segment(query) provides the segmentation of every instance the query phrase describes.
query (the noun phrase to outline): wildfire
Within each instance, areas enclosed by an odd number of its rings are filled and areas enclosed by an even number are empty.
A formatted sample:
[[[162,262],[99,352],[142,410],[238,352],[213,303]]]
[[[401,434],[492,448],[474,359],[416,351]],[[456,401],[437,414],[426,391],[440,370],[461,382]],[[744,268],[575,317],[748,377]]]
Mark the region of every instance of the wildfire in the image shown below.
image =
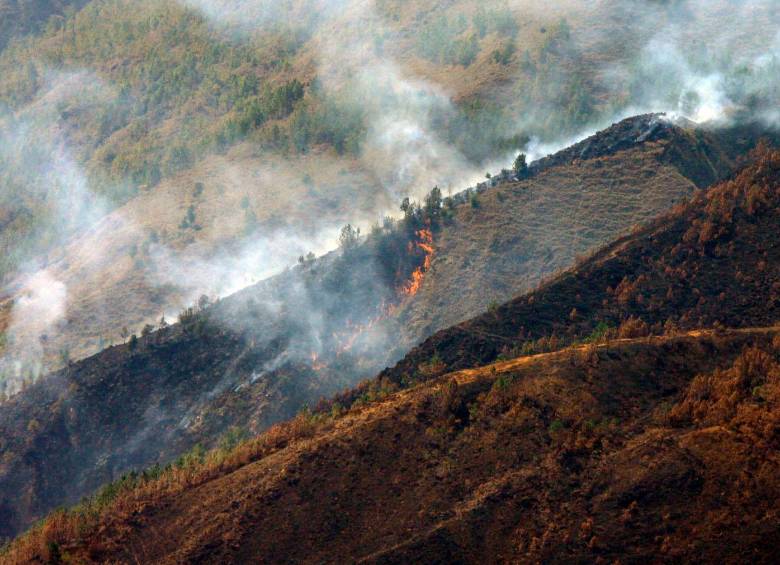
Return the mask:
[[[422,229],[417,232],[419,240],[415,245],[424,252],[425,256],[423,264],[413,272],[410,280],[405,283],[401,289],[402,293],[407,296],[412,296],[416,295],[422,285],[425,274],[430,268],[434,252],[433,239],[433,233],[428,229]]]
[[[354,324],[351,320],[347,321],[347,333],[334,332],[333,337],[339,344],[336,349],[336,353],[337,357],[351,350],[359,338],[372,329],[379,322],[386,318],[386,314],[382,313],[376,317],[369,320],[365,323],[361,324]]]

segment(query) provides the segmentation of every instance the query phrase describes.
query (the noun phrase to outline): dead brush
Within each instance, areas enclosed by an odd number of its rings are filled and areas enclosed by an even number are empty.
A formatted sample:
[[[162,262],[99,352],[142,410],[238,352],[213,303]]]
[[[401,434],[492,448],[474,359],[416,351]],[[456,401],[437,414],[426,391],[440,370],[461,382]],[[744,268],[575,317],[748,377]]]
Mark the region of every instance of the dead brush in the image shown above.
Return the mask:
[[[767,412],[765,405],[768,398],[776,398],[780,393],[780,366],[772,355],[759,347],[753,346],[744,349],[730,368],[695,377],[679,403],[673,407],[669,413],[669,421],[676,425],[696,424],[700,426],[731,425],[741,420],[747,428],[757,428],[766,425],[757,423],[777,417],[773,412]],[[764,431],[771,429],[770,425]]]
[[[145,478],[142,473],[137,481],[128,481],[115,489],[115,493],[99,503],[96,497],[70,510],[60,510],[51,514],[42,522],[4,548],[0,549],[0,564],[11,563],[50,563],[67,562],[67,543],[83,539],[93,532],[99,524],[111,522],[111,518],[120,519],[139,511],[150,501],[173,495],[186,489],[199,485],[261,459],[293,443],[310,437],[330,422],[329,418],[316,416],[304,410],[291,420],[274,426],[258,437],[241,443],[230,449],[215,449],[180,466],[171,465]],[[62,555],[62,561],[52,560],[52,554]]]

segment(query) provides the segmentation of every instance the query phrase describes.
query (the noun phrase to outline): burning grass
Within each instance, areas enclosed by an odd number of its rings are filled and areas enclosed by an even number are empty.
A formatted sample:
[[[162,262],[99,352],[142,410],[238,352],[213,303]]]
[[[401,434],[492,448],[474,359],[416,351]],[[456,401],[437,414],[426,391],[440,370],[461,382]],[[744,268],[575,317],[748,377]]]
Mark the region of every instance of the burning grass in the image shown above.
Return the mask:
[[[430,229],[421,229],[416,232],[417,237],[417,241],[409,243],[409,253],[413,254],[413,246],[415,246],[424,253],[423,263],[413,271],[411,278],[401,287],[401,293],[407,296],[413,296],[417,294],[421,287],[426,273],[430,269],[435,250],[433,243],[433,234]]]

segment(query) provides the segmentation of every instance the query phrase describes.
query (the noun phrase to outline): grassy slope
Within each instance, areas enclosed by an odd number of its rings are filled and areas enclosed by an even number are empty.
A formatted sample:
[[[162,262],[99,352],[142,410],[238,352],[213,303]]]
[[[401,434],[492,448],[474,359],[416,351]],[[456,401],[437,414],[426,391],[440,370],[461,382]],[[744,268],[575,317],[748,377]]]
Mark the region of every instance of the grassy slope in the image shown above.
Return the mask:
[[[67,521],[52,521],[47,534],[62,553],[78,560],[158,563],[275,561],[322,562],[349,560],[374,563],[511,561],[590,562],[594,560],[738,562],[748,555],[753,563],[770,563],[780,535],[774,515],[780,494],[776,453],[777,409],[780,398],[780,334],[777,328],[713,334],[700,331],[674,337],[625,340],[599,346],[583,346],[454,373],[314,425],[276,433],[278,438],[244,447],[242,455],[191,479],[153,481],[139,490],[121,495],[81,537],[68,537]],[[44,538],[37,532],[4,557],[8,563],[45,558]]]
[[[279,33],[258,33],[245,42],[236,42],[210,28],[203,19],[170,3],[134,3],[130,11],[122,1],[100,0],[58,25],[4,52],[0,58],[2,98],[13,107],[22,107],[39,86],[46,84],[53,69],[87,69],[105,84],[108,102],[80,106],[81,102],[68,102],[56,112],[55,126],[45,125],[40,135],[62,130],[79,161],[85,163],[95,187],[121,201],[132,199],[90,233],[76,237],[61,254],[57,249],[44,262],[72,289],[67,322],[45,346],[48,366],[58,367],[60,351],[69,348],[72,358],[80,358],[99,349],[100,344],[116,341],[123,326],[138,331],[144,324],[159,319],[161,311],[177,310],[192,296],[183,296],[181,290],[150,281],[127,251],[143,244],[152,231],[170,234],[174,249],[198,253],[236,242],[244,236],[245,213],[234,205],[247,195],[262,227],[289,223],[292,231],[306,236],[306,212],[343,224],[394,207],[396,203],[371,200],[373,194],[384,194],[371,165],[350,155],[338,155],[326,144],[314,148],[315,156],[294,155],[294,167],[284,163],[277,147],[267,147],[263,131],[255,131],[251,143],[242,143],[225,156],[213,155],[216,137],[266,85],[276,86],[296,77],[308,85],[314,79],[318,50],[338,21],[330,22],[318,35],[290,50]],[[48,241],[53,234],[35,231],[46,223],[47,209],[34,194],[29,198],[17,185],[29,171],[15,171],[2,210],[4,231],[0,241],[12,272],[15,254],[27,255],[30,248],[23,244],[26,237]],[[178,226],[191,202],[194,182],[204,182],[207,198],[223,187],[217,206],[196,206],[199,225],[232,227],[184,234]],[[389,25],[405,39],[396,45],[406,64],[413,62],[417,8]],[[488,53],[464,70],[462,88],[472,89],[474,73],[492,73]],[[6,290],[0,332],[8,326],[11,303],[20,298],[13,284]],[[150,167],[157,167],[166,180],[152,188],[146,177]],[[460,93],[449,88],[455,98],[485,97],[491,88]],[[192,67],[186,53],[209,53],[209,57]],[[171,156],[182,147],[190,157],[182,161]],[[289,122],[272,120],[289,137]],[[306,25],[306,18],[290,17],[293,27]],[[316,109],[320,102],[309,92],[306,103]],[[30,63],[38,70],[35,81],[28,76]],[[303,185],[307,176],[314,179],[315,189]],[[452,6],[449,12],[474,11],[460,6]],[[259,85],[252,87],[239,86],[254,79]],[[119,220],[123,228],[115,232],[112,226]],[[351,21],[349,11],[339,17]],[[147,187],[133,196],[138,185]]]
[[[86,357],[109,343],[119,341],[122,327],[138,332],[145,323],[156,323],[163,312],[177,311],[196,298],[185,289],[160,275],[177,266],[165,265],[148,252],[153,232],[158,235],[160,245],[205,259],[220,253],[246,234],[248,222],[242,202],[245,198],[259,225],[306,237],[312,215],[335,226],[343,219],[340,202],[350,200],[353,213],[370,217],[394,204],[371,198],[376,180],[347,158],[335,161],[318,152],[301,158],[297,170],[289,170],[283,160],[272,155],[258,157],[244,144],[224,156],[214,156],[153,190],[143,192],[49,260],[49,271],[69,288],[68,322],[45,345],[49,362],[57,364],[60,350],[68,346],[72,360]],[[626,153],[577,162],[564,155],[555,169],[530,181],[507,186],[484,197],[478,210],[462,206],[452,228],[442,232],[431,272],[418,297],[408,302],[400,313],[408,343],[414,343],[436,331],[483,311],[492,302],[500,302],[534,287],[543,277],[559,270],[631,226],[649,220],[700,185],[708,184],[729,173],[735,151],[747,148],[697,131],[680,130]],[[201,230],[181,229],[179,225],[192,204]],[[698,171],[701,149],[708,151],[715,170]],[[5,316],[0,315],[0,330],[9,319],[14,296],[5,299]],[[594,221],[605,208],[611,211],[606,221]],[[194,196],[195,182],[203,182],[203,194]]]
[[[251,211],[257,223],[270,233],[277,230],[303,238],[314,237],[309,219],[314,215],[325,224],[339,225],[343,221],[342,198],[352,202],[354,214],[372,217],[379,207],[391,204],[372,198],[372,190],[358,190],[374,185],[375,181],[347,158],[337,160],[320,154],[310,154],[301,158],[295,170],[289,170],[285,161],[274,155],[256,157],[249,146],[241,145],[224,156],[211,156],[189,170],[161,183],[155,190],[145,191],[101,220],[96,226],[50,256],[47,267],[54,277],[67,285],[69,294],[68,321],[46,344],[47,359],[54,367],[59,363],[58,354],[64,347],[69,349],[71,359],[80,359],[95,353],[110,343],[120,342],[122,327],[138,334],[145,323],[156,324],[163,313],[178,312],[197,298],[195,289],[201,282],[176,279],[179,266],[167,264],[162,256],[156,256],[152,237],[170,252],[181,253],[206,261],[223,253],[241,252],[240,239],[253,234],[246,214]],[[4,299],[0,321],[0,332],[10,323],[11,306],[24,291],[18,291]],[[182,229],[180,225],[189,207],[193,205],[198,229]],[[230,284],[214,276],[214,291],[222,284]],[[195,196],[195,184],[203,183],[203,192]],[[182,275],[205,275],[191,268]],[[307,185],[306,179],[316,176],[317,180]],[[21,334],[30,340],[37,336]]]
[[[454,226],[441,232],[430,271],[418,295],[408,303],[399,316],[410,341],[415,343],[437,330],[470,318],[507,299],[532,290],[538,284],[614,238],[614,234],[623,233],[654,218],[659,212],[688,197],[699,187],[707,186],[728,175],[735,158],[731,141],[700,130],[671,128],[648,143],[631,146],[632,142],[649,128],[645,119],[623,121],[572,148],[539,163],[539,168],[551,167],[528,180],[504,185],[478,198],[479,208],[468,206],[459,207]],[[627,143],[625,152],[604,149],[620,142]],[[581,146],[589,147],[594,154],[582,160]]]
[[[87,69],[106,86],[106,101],[68,103],[57,109],[54,130],[61,131],[100,192],[108,192],[120,201],[133,197],[138,186],[153,186],[157,169],[164,179],[156,197],[143,190],[128,204],[127,213],[140,224],[133,229],[172,233],[178,248],[213,249],[234,241],[241,230],[183,234],[177,233],[195,182],[227,186],[225,204],[239,200],[249,191],[257,215],[296,216],[295,204],[312,196],[299,182],[306,173],[335,196],[324,198],[330,215],[344,224],[372,207],[364,195],[356,205],[353,196],[361,184],[379,190],[372,156],[335,155],[332,139],[362,139],[365,125],[345,114],[317,114],[327,104],[308,87],[317,74],[321,53],[334,33],[355,34],[356,44],[373,43],[371,33],[384,37],[388,54],[408,77],[436,84],[457,104],[455,115],[446,117],[443,135],[464,151],[479,147],[478,154],[492,156],[514,132],[502,127],[541,107],[553,106],[562,121],[537,124],[540,132],[554,133],[576,130],[593,115],[570,114],[577,92],[588,96],[594,113],[625,97],[626,93],[601,91],[594,68],[627,57],[652,33],[649,29],[634,30],[620,38],[603,32],[626,18],[611,2],[565,10],[535,1],[525,2],[513,13],[516,29],[507,35],[489,27],[473,63],[466,65],[426,58],[420,51],[420,38],[444,16],[454,30],[459,16],[465,16],[466,28],[455,37],[469,38],[480,3],[468,0],[431,6],[414,2],[378,4],[376,21],[363,30],[365,14],[356,6],[325,16],[311,36],[299,31],[310,23],[306,2],[292,2],[280,28],[296,33],[259,32],[238,43],[173,2],[135,2],[130,10],[125,0],[94,0],[82,11],[3,52],[0,62],[0,94],[14,109],[23,107],[37,87],[48,83],[52,72]],[[48,366],[56,368],[62,348],[78,359],[115,340],[125,325],[134,330],[158,319],[162,310],[177,310],[185,299],[179,289],[153,286],[125,251],[149,234],[104,236],[106,261],[113,271],[82,272],[84,248],[92,254],[95,239],[88,236],[68,246],[74,256],[64,256],[53,268],[74,286],[66,324],[46,348]],[[296,156],[296,167],[302,172],[279,185],[270,180],[234,193],[234,171],[260,169],[279,145],[268,141],[273,126],[280,126],[286,146],[295,155],[296,124],[306,111],[322,120],[321,129],[309,133],[308,145],[334,161],[333,169],[345,168],[355,173],[347,191],[333,191],[332,171],[320,172],[321,164]],[[48,212],[38,199],[18,198],[24,191],[13,187],[11,201],[0,204],[0,248],[11,272],[19,257],[36,250],[33,240],[44,243],[56,238],[45,225]],[[296,105],[292,120],[282,115],[246,132],[251,142],[222,157],[212,155],[243,138],[216,140],[269,87],[276,88],[296,77],[307,86],[303,105]],[[244,223],[231,205],[199,210],[202,225]],[[554,47],[557,23],[565,14],[572,29],[572,39]],[[518,49],[505,64],[494,61],[493,52],[512,40]],[[4,293],[8,301],[0,311],[0,331],[7,326],[9,302],[18,299],[13,288]],[[372,62],[371,49],[354,49],[357,64]],[[527,50],[537,71],[518,70]],[[747,45],[760,41],[766,16],[757,16],[758,33]],[[476,312],[470,309],[446,320],[452,322]],[[350,132],[334,132],[343,120]],[[572,84],[575,88],[557,92],[556,87]],[[38,78],[30,78],[31,63]],[[344,92],[334,98],[349,100]],[[712,25],[708,20],[697,33]]]

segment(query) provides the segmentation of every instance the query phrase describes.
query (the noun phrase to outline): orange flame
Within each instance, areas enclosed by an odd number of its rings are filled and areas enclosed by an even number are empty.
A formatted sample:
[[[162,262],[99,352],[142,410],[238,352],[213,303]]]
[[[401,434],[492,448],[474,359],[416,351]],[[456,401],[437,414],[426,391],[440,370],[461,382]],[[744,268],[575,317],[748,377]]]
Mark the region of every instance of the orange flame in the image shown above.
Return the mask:
[[[420,241],[416,243],[417,247],[425,253],[425,258],[422,266],[418,267],[412,274],[411,279],[402,286],[401,291],[405,296],[412,296],[416,295],[422,285],[425,274],[429,269],[431,265],[433,256],[435,250],[433,244],[433,233],[428,229],[423,229],[417,232]]]

